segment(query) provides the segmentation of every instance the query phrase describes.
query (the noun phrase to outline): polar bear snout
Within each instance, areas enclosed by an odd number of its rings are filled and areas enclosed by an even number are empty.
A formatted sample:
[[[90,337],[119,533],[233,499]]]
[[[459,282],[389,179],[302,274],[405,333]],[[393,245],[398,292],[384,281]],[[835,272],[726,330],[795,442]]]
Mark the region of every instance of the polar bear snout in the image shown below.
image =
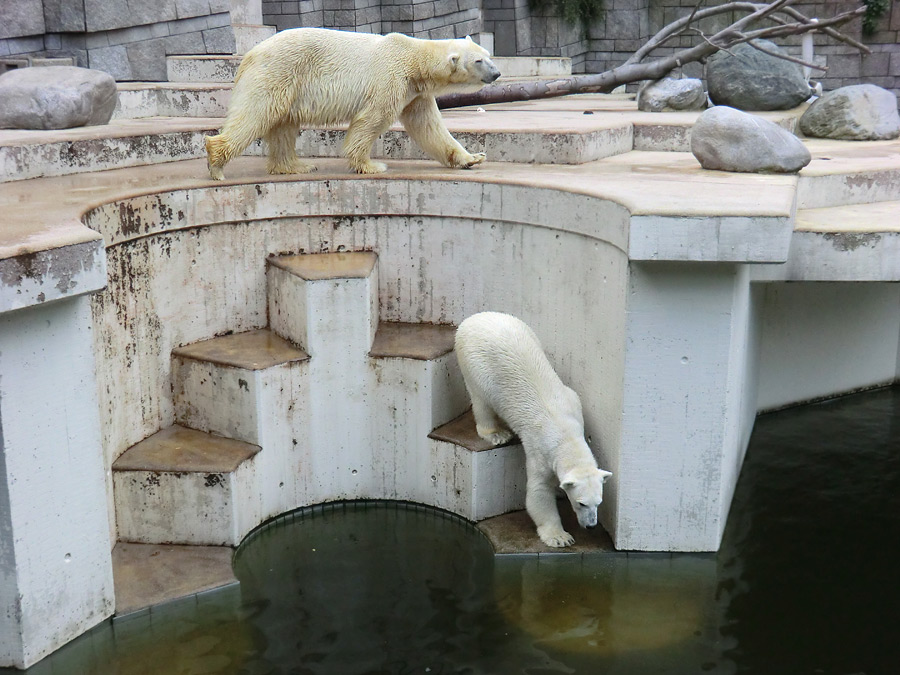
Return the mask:
[[[476,63],[480,68],[482,72],[482,80],[485,84],[489,84],[493,82],[501,76],[500,70],[496,67],[490,59],[486,57]]]

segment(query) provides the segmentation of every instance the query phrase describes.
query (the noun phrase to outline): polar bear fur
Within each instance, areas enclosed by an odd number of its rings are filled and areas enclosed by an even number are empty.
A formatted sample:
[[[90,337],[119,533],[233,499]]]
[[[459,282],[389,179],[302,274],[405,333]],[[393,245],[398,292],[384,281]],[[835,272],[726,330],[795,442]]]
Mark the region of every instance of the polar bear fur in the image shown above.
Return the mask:
[[[597,524],[597,509],[603,498],[603,484],[612,474],[599,468],[585,440],[582,407],[578,395],[561,381],[547,359],[535,334],[524,322],[510,315],[493,312],[483,312],[466,318],[458,328],[455,340],[456,354],[471,400],[478,435],[496,445],[508,441],[515,433],[523,444],[526,460],[526,509],[536,526],[539,538],[550,547],[564,547],[574,543],[573,537],[563,529],[556,503],[557,486],[564,490],[581,526],[589,529]]]
[[[316,168],[299,160],[294,150],[300,126],[349,123],[343,149],[353,171],[365,174],[385,172],[387,166],[370,158],[373,142],[399,118],[409,135],[431,157],[450,168],[469,168],[484,161],[484,153],[470,154],[448,132],[434,98],[438,95],[476,91],[500,76],[487,51],[468,38],[441,40],[416,39],[400,34],[377,35],[313,28],[299,28],[282,31],[262,42],[245,54],[238,70],[224,126],[219,135],[205,137],[210,175],[215,181],[224,179],[223,167],[257,138],[264,138],[268,147],[268,172],[274,174],[307,173]]]

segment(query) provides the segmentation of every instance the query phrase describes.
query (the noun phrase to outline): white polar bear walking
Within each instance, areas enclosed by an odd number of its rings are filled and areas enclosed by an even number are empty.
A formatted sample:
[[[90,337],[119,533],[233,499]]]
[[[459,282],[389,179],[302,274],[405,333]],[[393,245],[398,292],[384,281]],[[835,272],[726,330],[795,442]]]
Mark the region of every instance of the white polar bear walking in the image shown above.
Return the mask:
[[[384,36],[316,28],[299,28],[281,31],[247,52],[239,66],[224,126],[218,135],[206,137],[209,171],[214,180],[224,179],[223,167],[257,138],[264,138],[268,147],[267,170],[272,174],[308,173],[316,168],[299,160],[294,147],[300,126],[349,123],[343,149],[351,168],[360,174],[384,173],[386,166],[369,158],[375,140],[399,118],[409,135],[431,157],[450,168],[469,168],[484,161],[484,153],[470,154],[448,132],[435,101],[435,96],[476,91],[501,75],[486,51],[469,38],[438,40],[416,39],[395,32]]]
[[[515,433],[523,443],[526,459],[526,510],[536,525],[539,538],[550,547],[565,547],[574,543],[574,538],[563,529],[556,503],[557,486],[564,490],[581,526],[589,529],[597,524],[597,509],[603,498],[603,484],[612,474],[597,467],[596,461],[584,438],[584,425],[581,403],[577,394],[560,380],[547,359],[535,334],[524,322],[510,315],[494,312],[484,312],[470,316],[461,323],[456,332],[455,351],[471,399],[477,434],[496,445],[508,441]]]

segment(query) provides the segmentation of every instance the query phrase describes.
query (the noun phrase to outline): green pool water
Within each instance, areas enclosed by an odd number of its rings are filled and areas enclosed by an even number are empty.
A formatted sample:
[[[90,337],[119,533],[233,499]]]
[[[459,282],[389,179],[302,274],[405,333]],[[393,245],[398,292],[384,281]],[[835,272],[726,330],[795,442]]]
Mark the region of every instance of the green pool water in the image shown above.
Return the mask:
[[[254,533],[237,552],[234,566],[241,585],[153,608],[152,612],[104,623],[27,671],[32,674],[101,675],[169,674],[324,675],[389,674],[621,674],[758,673],[764,675],[900,675],[900,574],[895,552],[900,534],[900,388],[891,388],[761,416],[756,424],[719,554],[627,554],[494,557],[485,538],[466,521],[423,507],[391,503],[350,503],[311,508],[281,518]]]

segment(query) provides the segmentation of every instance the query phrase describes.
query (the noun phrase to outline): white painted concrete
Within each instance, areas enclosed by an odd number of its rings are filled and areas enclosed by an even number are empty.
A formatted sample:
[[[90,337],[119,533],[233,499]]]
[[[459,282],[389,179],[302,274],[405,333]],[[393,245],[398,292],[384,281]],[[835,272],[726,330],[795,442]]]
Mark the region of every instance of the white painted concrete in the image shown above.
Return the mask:
[[[89,298],[82,296],[0,315],[0,543],[0,664],[26,668],[114,612],[110,538],[107,525],[106,488],[95,385],[91,310]]]
[[[374,472],[370,495],[374,497],[405,500],[436,505],[461,513],[435,500],[434,487],[438,481],[473,471],[473,467],[463,462],[442,461],[439,467],[429,453],[428,433],[466,411],[470,404],[454,354],[450,353],[435,360],[421,360],[405,358],[371,358],[369,365],[375,378],[370,417]]]
[[[617,549],[704,551],[717,549],[736,477],[734,465],[739,464],[745,447],[747,414],[743,400],[752,390],[752,382],[746,382],[750,298],[748,274],[731,265],[665,264],[631,264],[627,307],[622,441],[618,466],[618,519],[614,530]]]
[[[763,286],[761,302],[761,341],[758,410],[767,410],[894,381],[897,377],[897,358],[900,339],[900,285],[885,283],[856,284],[852,283],[773,283]]]
[[[473,452],[454,444],[431,439],[429,463],[432,472],[429,480],[428,503],[459,514],[473,521],[477,521],[497,515],[524,508],[526,481],[524,451],[520,444],[478,452]]]
[[[236,546],[251,529],[258,524],[261,512],[251,507],[259,501],[260,485],[256,475],[257,469],[257,455],[242,463],[234,472],[214,473],[188,473],[137,471],[115,471],[113,475],[119,540],[131,542],[226,546]]]
[[[535,57],[531,56],[521,57],[505,57],[495,56],[491,58],[504,78],[541,77],[558,77],[569,76],[572,72],[571,59],[567,57]]]

